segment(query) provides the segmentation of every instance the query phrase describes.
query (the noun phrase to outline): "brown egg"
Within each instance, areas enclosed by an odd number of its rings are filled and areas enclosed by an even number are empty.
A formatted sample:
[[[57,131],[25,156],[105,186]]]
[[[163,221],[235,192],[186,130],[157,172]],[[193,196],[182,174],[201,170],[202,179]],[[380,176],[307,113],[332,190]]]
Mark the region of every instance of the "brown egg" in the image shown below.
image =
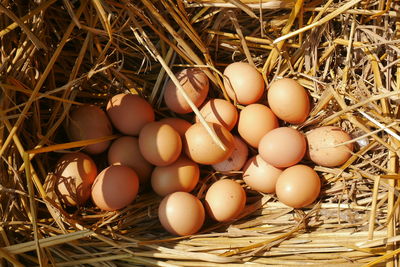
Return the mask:
[[[205,199],[205,204],[208,214],[215,220],[221,222],[225,222],[230,221],[238,217],[243,210],[245,206],[246,202],[246,195],[244,190],[237,182],[227,179],[223,179],[225,180],[220,180],[211,185],[206,194]]]
[[[139,186],[139,180],[135,171],[127,166],[117,165],[113,165],[103,170],[96,178],[92,187],[92,199],[96,206],[103,210],[112,211],[123,208],[130,204],[136,197]]]
[[[111,165],[125,165],[133,169],[137,173],[139,180],[140,184],[144,185],[149,181],[153,168],[153,167],[142,155],[139,148],[139,142],[137,137],[124,136],[115,140],[111,145],[108,151],[108,163]]]
[[[234,139],[231,133],[221,125],[214,123],[207,123],[215,132],[225,146],[227,150],[224,150],[217,145],[207,131],[204,126],[200,123],[196,123],[187,130],[185,137],[185,144],[184,146],[186,155],[187,155],[195,162],[202,164],[215,164],[221,162],[225,160],[229,157],[232,152],[234,148]]]
[[[159,120],[158,121],[169,125],[172,127],[178,132],[182,139],[183,139],[185,134],[188,129],[192,124],[187,121],[183,119],[171,117],[170,117]]]
[[[305,89],[296,81],[292,79],[286,78],[285,78],[272,82],[267,94],[268,102],[270,107],[277,117],[287,122],[294,124],[298,124],[304,122],[309,114],[310,108],[309,98],[307,93]]]
[[[337,146],[337,145],[351,140],[350,135],[341,129],[342,128],[331,126],[325,126],[318,128],[314,129],[306,133],[306,137],[308,144],[308,154],[310,159],[315,163],[322,166],[329,167],[333,167],[341,165],[347,161],[351,157],[353,149],[353,144],[351,143],[344,145]]]
[[[124,134],[129,135],[137,136],[142,128],[148,123],[155,121],[155,116],[154,111],[151,105],[143,98],[138,95],[128,94],[119,94],[112,97],[109,101],[107,105],[107,113],[116,129]]]
[[[264,91],[265,85],[263,78],[259,71],[251,65],[247,63],[243,62],[236,62],[227,66],[224,71],[224,75],[230,80],[224,79],[224,85],[229,96],[232,100],[236,98],[238,103],[246,105],[254,103],[258,101],[261,97]]]
[[[237,171],[241,169],[245,163],[247,159],[248,155],[248,148],[247,146],[238,136],[234,136],[234,149],[230,156],[225,160],[219,163],[212,165],[213,168],[217,171]]]
[[[314,202],[318,196],[320,192],[321,184],[320,179],[317,173],[311,168],[307,166],[303,165],[295,165],[284,170],[279,177],[276,186],[276,193],[279,201],[280,201],[286,205],[295,208],[301,208],[306,206]]]
[[[79,141],[81,140],[98,138],[107,136],[112,135],[112,126],[106,114],[103,110],[96,106],[92,105],[83,105],[73,110],[70,114],[67,125],[66,129],[69,137],[72,141]],[[90,154],[98,154],[103,152],[107,149],[111,142],[110,140],[90,145],[84,147],[84,151]]]
[[[269,164],[262,159],[260,155],[256,155],[247,161],[246,165],[242,168],[244,172],[243,177],[244,182],[252,189],[264,193],[275,193],[275,187],[278,177],[282,173],[282,169],[277,168]]]
[[[259,150],[259,153],[263,160],[272,165],[279,168],[288,167],[294,165],[300,161],[305,154],[306,150],[306,141],[304,135],[298,131],[292,128],[286,127],[281,127],[270,131],[261,139],[258,150]]]
[[[260,104],[252,104],[245,107],[240,113],[238,124],[238,131],[240,135],[247,143],[253,147],[257,148],[261,139],[265,134],[279,126],[278,121],[276,117],[270,109],[264,105]]]
[[[158,209],[158,215],[160,222],[165,229],[172,234],[181,236],[190,235],[194,234],[199,231],[203,224],[205,219],[205,213],[204,208],[202,204],[199,199],[189,193],[185,192],[176,192],[166,196],[161,202]]]
[[[221,99],[211,99],[204,104],[200,110],[200,112],[203,116],[206,121],[216,123],[221,125],[225,127],[229,131],[233,129],[238,119],[238,113],[236,107],[228,101]],[[196,116],[196,122],[199,122],[199,120]]]
[[[153,172],[151,178],[151,184],[153,189],[158,195],[163,196],[173,193],[178,191],[189,192],[193,190],[197,184],[199,180],[200,172],[198,164],[190,160],[185,157],[181,157],[176,161],[170,165],[162,167],[156,167]]]
[[[208,78],[204,72],[200,69],[194,68],[189,69],[185,69],[175,74],[176,77],[189,97],[197,108],[201,105],[206,98],[209,90],[209,82]],[[164,99],[166,104],[170,110],[180,114],[184,114],[192,112],[192,110],[189,105],[186,101],[183,96],[175,85],[171,79],[167,84],[165,88]]]
[[[77,153],[69,153],[62,156],[58,161],[54,172],[56,177],[54,189],[61,201],[65,204],[71,206],[82,205],[89,199],[91,192],[91,187],[97,175],[97,168],[95,162],[87,155],[78,151]]]
[[[167,124],[159,122],[153,122],[146,125],[141,131],[139,137],[139,145],[140,151],[144,158],[151,163],[157,166],[166,166],[171,164],[176,161],[180,154],[182,149],[182,142],[180,137],[177,131],[173,128]]]

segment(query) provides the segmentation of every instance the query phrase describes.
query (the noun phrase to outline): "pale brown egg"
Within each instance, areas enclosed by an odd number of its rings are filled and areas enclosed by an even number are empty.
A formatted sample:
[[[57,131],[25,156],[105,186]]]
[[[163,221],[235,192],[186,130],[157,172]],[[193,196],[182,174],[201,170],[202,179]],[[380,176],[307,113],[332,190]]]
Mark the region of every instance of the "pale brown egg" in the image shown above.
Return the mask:
[[[178,192],[176,191],[190,192],[194,189],[197,184],[199,180],[200,172],[198,164],[186,158],[181,156],[180,158],[170,165],[161,167],[162,166],[156,167],[152,173],[151,180],[151,184],[154,192],[161,196],[165,196],[171,193]]]
[[[279,126],[278,121],[276,117],[270,109],[264,105],[260,104],[251,104],[242,109],[240,113],[238,124],[238,131],[240,135],[247,143],[253,147],[257,148],[261,139],[265,134]]]
[[[159,220],[163,227],[169,232],[175,235],[185,236],[194,234],[200,230],[204,222],[205,218],[205,211],[203,206],[199,199],[189,193],[185,192],[176,192],[166,196],[161,202],[158,209],[158,214]]]
[[[234,139],[231,133],[221,125],[214,123],[207,123],[215,131],[216,135],[220,138],[221,142],[225,145],[226,149],[224,150],[220,147],[214,141],[207,131],[205,127],[200,123],[195,123],[188,129],[185,135],[185,143],[184,147],[186,155],[187,155],[195,162],[202,164],[215,164],[223,161],[227,159],[231,154],[234,148]]]
[[[112,97],[109,101],[107,105],[107,113],[116,129],[124,134],[129,135],[137,136],[142,128],[148,123],[155,121],[155,116],[154,111],[151,105],[143,98],[138,95],[128,94],[119,94]]]
[[[152,164],[159,166],[166,166],[171,164],[176,161],[180,154],[182,149],[182,142],[180,137],[177,131],[169,125],[165,123],[157,122],[152,122],[143,127],[139,135],[139,145],[140,151],[144,158]]]
[[[246,165],[243,168],[244,173],[243,174],[243,179],[246,184],[252,189],[264,193],[274,193],[277,180],[279,176],[282,172],[282,169],[277,168],[269,164],[262,159],[260,155],[256,155],[247,161]]]
[[[211,218],[217,221],[221,222],[225,222],[233,220],[238,217],[243,210],[245,206],[246,202],[246,195],[244,189],[238,183],[233,180],[228,179],[224,179],[216,182],[211,185],[206,194],[205,199],[205,204],[207,211]]]
[[[82,205],[89,199],[91,192],[91,187],[97,175],[97,168],[95,163],[92,158],[85,154],[80,152],[69,153],[62,156],[57,162],[54,173],[56,175],[54,189],[60,200],[65,204],[71,206]]]
[[[82,105],[71,111],[66,128],[67,133],[69,137],[72,141],[79,141],[87,139],[91,139],[104,137],[112,135],[112,126],[105,112],[100,108],[94,105]],[[111,141],[105,141],[99,143],[88,145],[84,147],[84,151],[90,154],[98,154],[104,152],[110,145]]]
[[[96,178],[92,187],[92,199],[96,206],[103,210],[112,211],[123,208],[130,204],[136,197],[139,187],[139,180],[135,171],[127,166],[117,165],[112,165],[103,170]]]
[[[321,183],[320,179],[317,173],[311,168],[305,165],[295,165],[284,170],[278,178],[276,185],[276,193],[278,200],[288,206],[295,208],[301,208],[306,206],[314,202],[320,193]]]
[[[192,68],[188,69],[185,69],[175,74],[176,77],[189,97],[195,105],[197,108],[203,103],[207,96],[209,89],[209,82],[208,78],[204,72],[200,69],[196,68]],[[170,110],[177,113],[184,114],[192,112],[191,108],[184,98],[175,85],[172,80],[169,80],[165,88],[164,99],[166,104]]]
[[[233,129],[238,119],[238,113],[236,107],[228,101],[223,99],[211,99],[201,107],[200,112],[203,116],[206,121],[216,123],[221,125],[225,127],[229,131]],[[196,118],[196,122],[200,122],[197,116]]]
[[[304,157],[306,150],[306,141],[304,135],[300,132],[292,128],[286,127],[281,127],[272,130],[265,135],[261,140],[258,149],[259,153],[263,160],[272,165],[279,168],[288,167],[294,165],[300,161]]]
[[[125,165],[133,169],[137,174],[141,185],[146,184],[150,179],[153,167],[142,155],[139,148],[139,142],[137,137],[128,136],[124,136],[115,140],[111,145],[108,151],[108,163],[111,165]]]
[[[230,156],[225,160],[219,163],[211,165],[217,171],[238,171],[242,168],[246,161],[248,156],[248,148],[246,144],[242,141],[240,137],[236,136],[234,136],[234,149]]]
[[[184,138],[185,134],[188,129],[192,124],[189,122],[183,119],[171,117],[167,117],[169,118],[164,118],[158,121],[169,125],[172,127],[178,132],[182,139]]]
[[[272,82],[267,94],[268,102],[270,107],[277,117],[287,122],[294,124],[299,124],[305,121],[310,111],[310,106],[309,97],[306,90],[295,80],[288,78],[285,78]]]
[[[329,167],[333,167],[341,165],[347,161],[351,157],[353,149],[353,144],[351,143],[344,145],[339,144],[352,140],[349,134],[342,130],[341,128],[332,126],[324,126],[312,130],[306,133],[306,137],[308,145],[308,155],[311,160],[315,163],[322,166]]]
[[[231,99],[235,99],[236,97],[238,103],[246,105],[251,104],[256,102],[260,99],[263,94],[265,86],[265,83],[263,78],[259,71],[256,68],[249,64],[244,62],[236,62],[227,66],[224,71],[224,75],[229,79],[224,78],[224,85],[228,94]]]

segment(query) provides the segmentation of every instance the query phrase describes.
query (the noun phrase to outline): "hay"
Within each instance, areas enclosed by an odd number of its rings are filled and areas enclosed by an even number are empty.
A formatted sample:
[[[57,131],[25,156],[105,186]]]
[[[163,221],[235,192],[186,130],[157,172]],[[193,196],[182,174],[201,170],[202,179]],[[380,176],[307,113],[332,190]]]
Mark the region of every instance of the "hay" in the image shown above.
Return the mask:
[[[1,63],[0,68],[1,106],[0,145],[0,247],[1,266],[30,266],[133,266],[234,266],[249,263],[255,266],[307,264],[341,266],[398,265],[398,233],[400,197],[398,192],[400,143],[399,137],[400,97],[400,26],[399,3],[395,1],[372,0],[326,1],[235,0],[87,1],[17,1],[0,2]],[[170,237],[158,223],[156,211],[160,198],[151,193],[141,194],[133,204],[117,212],[101,212],[90,205],[66,211],[45,194],[44,181],[62,151],[117,137],[113,136],[79,142],[67,142],[63,123],[72,105],[91,103],[103,105],[112,94],[128,91],[145,96],[157,110],[157,116],[171,116],[161,100],[164,81],[172,72],[185,66],[202,66],[212,83],[211,96],[226,97],[221,71],[228,63],[243,60],[258,66],[268,84],[278,76],[296,77],[309,91],[314,103],[310,118],[298,128],[305,131],[321,125],[339,125],[351,133],[358,147],[353,156],[342,166],[335,168],[315,166],[323,181],[323,191],[318,202],[303,210],[293,210],[278,202],[275,197],[248,191],[249,202],[241,218],[230,224],[207,222],[201,233],[188,237]],[[195,192],[201,198],[211,181],[227,175],[240,180],[240,173],[215,173],[204,167],[201,181]]]

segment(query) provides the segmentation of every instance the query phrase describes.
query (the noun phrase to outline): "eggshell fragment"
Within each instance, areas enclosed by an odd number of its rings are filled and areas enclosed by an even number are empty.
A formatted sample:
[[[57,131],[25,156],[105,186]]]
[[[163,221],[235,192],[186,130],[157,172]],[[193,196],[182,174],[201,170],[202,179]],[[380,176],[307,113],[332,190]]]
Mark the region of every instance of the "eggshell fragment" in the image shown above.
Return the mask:
[[[103,110],[98,107],[94,105],[82,105],[71,111],[66,127],[67,133],[69,137],[72,141],[79,141],[88,139],[92,139],[104,137],[112,135],[112,126],[106,114]],[[110,145],[111,141],[104,141],[96,144],[88,145],[84,147],[84,151],[90,154],[99,154],[105,151]]]
[[[288,78],[285,78],[272,82],[267,94],[268,102],[270,107],[276,116],[281,119],[287,122],[294,124],[299,124],[305,121],[309,114],[310,108],[309,98],[307,93],[303,86],[302,86],[296,81],[292,79]]]
[[[260,155],[256,155],[247,161],[247,162],[243,168],[243,179],[246,184],[252,189],[264,193],[275,193],[275,188],[278,177],[282,173],[282,169],[277,168],[269,164],[262,159]]]
[[[248,155],[248,148],[246,144],[237,136],[234,136],[234,149],[230,156],[225,160],[219,163],[211,165],[217,171],[237,171],[241,169],[245,163],[247,159]]]
[[[263,160],[272,165],[279,168],[288,167],[294,165],[300,161],[305,154],[306,150],[306,141],[304,135],[298,131],[292,128],[286,127],[281,127],[272,130],[265,135],[261,140],[259,146],[259,153]]]
[[[60,200],[65,204],[71,206],[82,205],[89,199],[91,192],[91,187],[97,175],[97,168],[95,163],[92,158],[85,154],[80,152],[69,153],[62,156],[58,161],[55,168],[55,186],[54,188]]]
[[[239,119],[238,124],[238,131],[240,135],[247,143],[253,147],[257,148],[261,139],[265,134],[279,126],[278,121],[276,117],[270,109],[264,105],[260,104],[252,104],[247,106],[241,110]]]
[[[238,113],[236,107],[228,101],[223,99],[211,99],[201,107],[200,112],[203,116],[206,121],[216,123],[221,125],[225,127],[229,131],[233,129],[238,119]],[[196,122],[200,122],[197,116],[196,118]]]
[[[199,199],[189,193],[185,192],[176,192],[166,196],[161,202],[158,209],[158,214],[159,220],[163,227],[169,232],[173,234],[182,236],[189,235],[193,234],[200,230],[204,222],[205,218],[205,211],[203,206]]]
[[[209,89],[209,82],[208,78],[204,72],[200,69],[194,68],[185,69],[175,74],[176,77],[189,97],[197,108],[201,105],[207,96]],[[192,112],[192,109],[179,91],[179,90],[175,85],[171,79],[167,84],[165,88],[164,99],[166,104],[170,110],[180,114],[184,114]]]
[[[109,101],[107,105],[107,113],[116,129],[118,129],[122,134],[137,136],[142,128],[148,123],[154,121],[155,117],[154,111],[151,105],[143,98],[138,95],[128,94],[119,94],[112,97]]]
[[[278,178],[276,185],[276,193],[279,201],[291,207],[296,208],[301,208],[306,206],[314,202],[318,196],[320,192],[321,184],[320,179],[317,173],[311,168],[305,165],[295,165],[284,170]]]
[[[230,98],[234,100],[236,98],[238,103],[248,105],[257,102],[261,97],[264,91],[265,85],[263,78],[259,71],[256,68],[249,64],[244,62],[236,62],[227,66],[225,70],[224,69],[224,74],[227,78],[224,79],[224,85],[226,89],[227,93]]]
[[[353,149],[353,144],[351,143],[344,145],[338,145],[351,140],[350,135],[341,129],[342,128],[331,126],[324,126],[312,130],[306,133],[306,137],[308,145],[308,154],[311,160],[315,163],[322,166],[329,167],[333,167],[341,165],[347,161],[351,157]]]
[[[151,163],[157,166],[166,166],[172,164],[179,156],[181,152],[182,146],[182,142],[180,137],[177,131],[173,129],[170,125],[164,123],[158,122],[153,122],[146,125],[141,131],[139,137],[139,145],[140,151],[144,158]]]
[[[113,165],[103,170],[96,178],[92,187],[92,199],[96,206],[103,210],[112,211],[123,208],[130,204],[136,197],[139,186],[139,180],[135,171],[127,166],[117,165]]]
[[[225,222],[230,221],[238,217],[243,210],[245,206],[246,202],[246,195],[244,189],[236,182],[232,180],[228,179],[223,179],[225,180],[220,180],[212,184],[208,190],[205,197],[205,203],[206,209],[209,215],[215,220],[221,222]]]

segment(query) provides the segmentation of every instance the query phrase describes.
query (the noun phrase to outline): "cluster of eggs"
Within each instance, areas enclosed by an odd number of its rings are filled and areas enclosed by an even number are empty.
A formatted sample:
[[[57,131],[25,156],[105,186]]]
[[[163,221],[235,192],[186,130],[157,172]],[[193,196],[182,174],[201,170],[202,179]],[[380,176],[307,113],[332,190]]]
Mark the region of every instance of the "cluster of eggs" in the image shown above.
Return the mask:
[[[315,201],[319,194],[321,185],[319,176],[312,168],[299,163],[305,156],[317,164],[330,167],[341,165],[351,156],[352,147],[349,135],[338,127],[328,126],[313,129],[305,134],[291,127],[279,127],[280,120],[296,125],[304,122],[309,115],[310,103],[308,93],[296,80],[285,78],[273,82],[267,92],[268,106],[258,102],[265,91],[265,83],[257,69],[247,63],[237,62],[229,65],[224,72],[224,83],[228,96],[243,107],[239,113],[237,107],[225,99],[206,99],[209,91],[209,80],[203,71],[196,68],[182,70],[175,75],[188,96],[197,107],[209,126],[222,142],[223,147],[216,143],[203,125],[195,117],[192,123],[181,118],[173,117],[156,120],[153,108],[146,100],[137,95],[119,94],[112,97],[107,104],[106,112],[94,105],[81,106],[71,112],[66,129],[71,140],[82,140],[112,135],[114,128],[123,135],[114,141],[105,141],[83,147],[87,154],[98,154],[107,151],[109,166],[97,174],[96,164],[88,155],[81,152],[67,154],[59,159],[55,172],[57,180],[54,190],[66,205],[82,204],[91,197],[95,205],[101,209],[110,211],[123,208],[134,200],[140,187],[150,183],[154,192],[163,197],[158,209],[159,220],[166,230],[176,235],[189,235],[197,232],[203,225],[206,213],[213,219],[220,222],[230,221],[241,215],[246,203],[246,193],[241,184],[231,179],[217,180],[206,190],[204,203],[191,193],[200,180],[200,165],[210,165],[218,172],[243,171],[243,180],[249,188],[264,193],[276,193],[278,199],[286,205],[296,208],[304,207]],[[169,110],[178,114],[189,114],[192,110],[174,83],[170,80],[165,87],[164,99]],[[249,158],[249,147],[258,150],[258,154]]]

